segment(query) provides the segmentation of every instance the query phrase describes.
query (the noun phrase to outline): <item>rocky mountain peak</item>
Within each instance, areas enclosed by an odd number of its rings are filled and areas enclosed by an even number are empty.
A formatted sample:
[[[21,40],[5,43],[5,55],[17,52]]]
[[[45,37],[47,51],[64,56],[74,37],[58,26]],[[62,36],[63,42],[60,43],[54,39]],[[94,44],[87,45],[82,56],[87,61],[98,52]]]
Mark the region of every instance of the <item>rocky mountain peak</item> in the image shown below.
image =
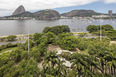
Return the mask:
[[[36,18],[41,19],[54,19],[52,18],[57,19],[61,16],[60,15],[59,12],[58,12],[54,10],[48,9],[44,9],[46,10],[43,10],[36,12],[33,14]]]
[[[16,15],[26,12],[24,6],[22,5],[20,5],[14,12],[12,15]]]

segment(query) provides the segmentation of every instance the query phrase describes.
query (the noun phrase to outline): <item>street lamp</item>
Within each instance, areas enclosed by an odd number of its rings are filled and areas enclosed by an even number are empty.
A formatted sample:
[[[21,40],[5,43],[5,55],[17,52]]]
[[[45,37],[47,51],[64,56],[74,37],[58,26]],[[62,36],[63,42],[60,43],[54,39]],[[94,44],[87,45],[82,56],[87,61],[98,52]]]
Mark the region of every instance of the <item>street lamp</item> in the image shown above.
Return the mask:
[[[101,18],[100,20],[100,40],[102,40],[102,36],[101,38],[102,35],[101,26]]]
[[[102,19],[101,21],[102,16],[101,14],[100,23],[100,40],[102,40],[102,24],[101,26],[102,21]]]
[[[28,56],[29,54],[29,24],[28,26]]]

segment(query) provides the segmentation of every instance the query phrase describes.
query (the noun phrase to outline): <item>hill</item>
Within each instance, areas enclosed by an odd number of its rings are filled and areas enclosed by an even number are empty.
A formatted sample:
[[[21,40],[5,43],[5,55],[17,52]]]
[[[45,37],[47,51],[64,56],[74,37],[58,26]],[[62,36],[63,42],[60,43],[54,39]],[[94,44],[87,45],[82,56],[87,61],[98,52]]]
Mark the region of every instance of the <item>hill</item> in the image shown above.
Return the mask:
[[[12,15],[16,15],[26,12],[24,6],[22,5],[20,5],[14,12]]]
[[[33,13],[34,16],[39,19],[59,19],[60,17],[60,16],[59,12],[58,12],[54,10],[48,9],[44,10],[43,10]]]
[[[29,12],[27,11],[20,14],[10,16],[12,17],[35,17],[32,15],[34,14]]]
[[[61,14],[62,16],[71,17],[76,17],[74,16],[83,17],[91,17],[93,15],[99,15],[101,13],[98,13],[92,10],[72,10],[74,11],[69,11],[71,12]]]

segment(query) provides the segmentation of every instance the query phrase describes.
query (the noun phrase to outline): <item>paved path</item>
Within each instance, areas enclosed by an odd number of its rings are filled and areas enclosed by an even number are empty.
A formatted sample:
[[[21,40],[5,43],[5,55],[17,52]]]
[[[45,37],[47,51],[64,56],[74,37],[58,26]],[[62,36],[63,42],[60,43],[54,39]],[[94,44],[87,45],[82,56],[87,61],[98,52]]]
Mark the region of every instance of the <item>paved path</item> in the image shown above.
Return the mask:
[[[15,44],[20,42],[21,43],[25,43],[27,41],[25,40],[20,40],[22,41],[18,41],[6,42],[0,42],[0,45],[2,45],[10,43]]]

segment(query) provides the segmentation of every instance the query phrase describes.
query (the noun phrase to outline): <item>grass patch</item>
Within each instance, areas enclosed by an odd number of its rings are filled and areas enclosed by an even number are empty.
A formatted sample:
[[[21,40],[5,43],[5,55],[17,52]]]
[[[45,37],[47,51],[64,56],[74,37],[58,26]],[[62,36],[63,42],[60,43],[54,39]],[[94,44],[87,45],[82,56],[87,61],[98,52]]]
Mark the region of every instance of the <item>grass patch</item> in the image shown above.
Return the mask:
[[[84,52],[83,50],[82,53],[88,55],[89,54],[87,48]]]
[[[18,47],[14,47],[10,48],[7,48],[0,51],[0,53],[2,53],[9,50],[14,50]]]

